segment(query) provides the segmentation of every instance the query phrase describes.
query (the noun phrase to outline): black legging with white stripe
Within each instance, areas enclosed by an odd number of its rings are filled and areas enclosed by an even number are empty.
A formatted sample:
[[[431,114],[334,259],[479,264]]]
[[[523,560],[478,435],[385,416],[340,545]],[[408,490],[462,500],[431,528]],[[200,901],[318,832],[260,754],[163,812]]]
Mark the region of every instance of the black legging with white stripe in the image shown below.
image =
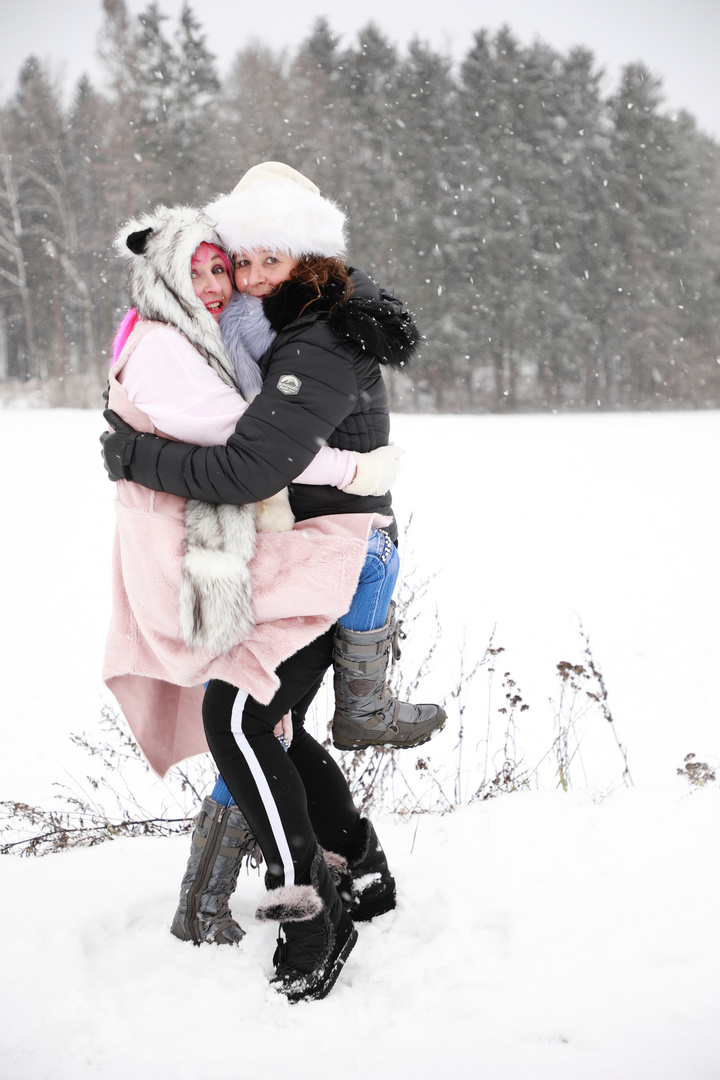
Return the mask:
[[[269,887],[310,883],[310,869],[317,844],[342,855],[351,849],[361,821],[343,774],[335,761],[304,728],[305,711],[319,689],[332,658],[332,631],[327,632],[279,666],[280,687],[266,707],[236,688],[219,680],[210,681],[204,698],[203,715],[208,744],[221,774],[260,843],[267,866]],[[294,736],[288,752],[274,734],[275,725],[292,709]]]

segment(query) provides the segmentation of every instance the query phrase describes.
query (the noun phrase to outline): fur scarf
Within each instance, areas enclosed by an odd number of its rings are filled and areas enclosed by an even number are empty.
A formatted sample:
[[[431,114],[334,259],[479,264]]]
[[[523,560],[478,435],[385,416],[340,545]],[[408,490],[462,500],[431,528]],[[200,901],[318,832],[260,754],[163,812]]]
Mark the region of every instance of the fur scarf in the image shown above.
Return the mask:
[[[220,246],[219,238],[205,214],[191,207],[159,208],[127,223],[117,234],[116,248],[128,266],[128,292],[140,319],[164,322],[183,334],[227,384],[239,389],[234,367],[223,342],[219,327],[193,291],[189,262],[202,241]],[[180,594],[180,623],[186,645],[221,656],[249,635],[254,625],[249,565],[255,552],[257,506],[218,506],[189,499],[186,508],[185,556]],[[280,531],[292,527],[293,520],[286,491],[262,506],[262,528]]]
[[[319,294],[311,285],[291,280],[283,283],[272,295],[263,299],[263,308],[272,330],[277,333],[300,317],[325,316],[332,334],[340,338],[350,339],[377,358],[379,363],[397,370],[404,370],[419,345],[421,336],[412,316],[403,306],[402,302],[386,291],[372,286],[375,295],[362,295],[358,289],[345,298],[346,288],[344,281],[338,278],[331,278]],[[351,281],[355,279],[364,284],[369,282],[355,271],[350,270]]]
[[[228,305],[220,317],[220,327],[225,345],[233,359],[237,381],[242,394],[248,402],[259,390],[262,384],[262,379],[257,362],[272,343],[275,336],[264,314],[261,300],[248,295],[234,292]]]

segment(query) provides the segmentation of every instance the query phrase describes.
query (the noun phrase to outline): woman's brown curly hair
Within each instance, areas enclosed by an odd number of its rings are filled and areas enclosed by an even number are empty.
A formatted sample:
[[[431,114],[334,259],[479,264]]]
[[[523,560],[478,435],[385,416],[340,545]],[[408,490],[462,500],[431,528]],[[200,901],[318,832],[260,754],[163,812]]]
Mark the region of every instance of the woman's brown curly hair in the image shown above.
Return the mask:
[[[339,303],[345,302],[353,292],[353,284],[349,276],[347,268],[341,259],[333,257],[326,257],[314,255],[308,255],[300,259],[289,275],[289,279],[310,286],[315,289],[318,299],[322,294],[323,290],[331,283],[336,286],[341,286],[343,291],[338,300]]]

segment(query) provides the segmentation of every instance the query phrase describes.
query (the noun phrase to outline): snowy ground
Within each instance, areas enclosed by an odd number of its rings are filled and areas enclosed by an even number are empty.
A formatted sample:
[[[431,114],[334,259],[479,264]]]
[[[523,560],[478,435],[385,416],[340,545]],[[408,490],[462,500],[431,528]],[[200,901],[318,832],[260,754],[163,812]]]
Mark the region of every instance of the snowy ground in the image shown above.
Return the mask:
[[[257,876],[242,877],[233,910],[248,932],[240,949],[192,948],[168,933],[188,846],[186,837],[127,839],[39,859],[0,858],[0,1079],[5,1080],[182,1080],[210,1075],[253,1079],[278,1066],[298,1080],[451,1076],[511,1080],[635,1080],[717,1080],[720,1075],[719,783],[696,789],[676,773],[688,752],[714,767],[720,765],[716,677],[719,642],[720,579],[715,550],[719,523],[720,413],[574,417],[394,417],[394,439],[409,450],[394,498],[399,519],[414,517],[403,555],[407,572],[436,573],[402,661],[410,668],[434,634],[435,604],[442,631],[423,690],[430,701],[449,692],[491,639],[506,651],[477,675],[465,697],[465,735],[459,760],[457,704],[450,702],[448,729],[425,749],[433,777],[446,770],[449,797],[458,786],[465,804],[452,814],[385,814],[376,822],[399,883],[399,909],[365,927],[336,988],[325,1002],[291,1006],[267,987],[274,933],[252,919],[263,886]],[[0,798],[52,806],[54,782],[82,786],[94,763],[68,740],[71,732],[96,735],[105,695],[97,679],[108,616],[108,571],[113,491],[99,463],[98,415],[79,411],[0,411],[0,452],[6,465],[0,549],[3,752],[0,758]],[[612,725],[591,710],[560,708],[557,662],[585,663],[581,626],[606,683]],[[469,796],[502,765],[508,671],[527,710],[516,709],[510,758],[529,783],[522,791],[467,805]],[[559,789],[552,747],[558,711],[581,746],[570,767],[570,790]],[[436,785],[407,761],[417,805],[427,804]],[[625,748],[633,786],[625,785],[615,733]],[[159,782],[147,797],[166,798]]]

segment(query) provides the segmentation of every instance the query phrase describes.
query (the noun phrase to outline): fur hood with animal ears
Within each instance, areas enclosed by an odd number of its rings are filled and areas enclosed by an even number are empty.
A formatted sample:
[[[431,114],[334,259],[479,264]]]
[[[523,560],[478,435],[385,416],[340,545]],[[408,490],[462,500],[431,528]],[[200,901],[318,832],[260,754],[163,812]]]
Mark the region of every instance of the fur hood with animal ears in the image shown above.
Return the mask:
[[[189,206],[159,207],[127,222],[116,234],[115,247],[128,269],[127,285],[131,302],[141,319],[162,322],[175,328],[190,341],[229,385],[236,386],[233,366],[223,342],[218,325],[194,293],[190,271],[191,258],[202,241],[222,247],[222,243],[210,220],[203,211]]]

